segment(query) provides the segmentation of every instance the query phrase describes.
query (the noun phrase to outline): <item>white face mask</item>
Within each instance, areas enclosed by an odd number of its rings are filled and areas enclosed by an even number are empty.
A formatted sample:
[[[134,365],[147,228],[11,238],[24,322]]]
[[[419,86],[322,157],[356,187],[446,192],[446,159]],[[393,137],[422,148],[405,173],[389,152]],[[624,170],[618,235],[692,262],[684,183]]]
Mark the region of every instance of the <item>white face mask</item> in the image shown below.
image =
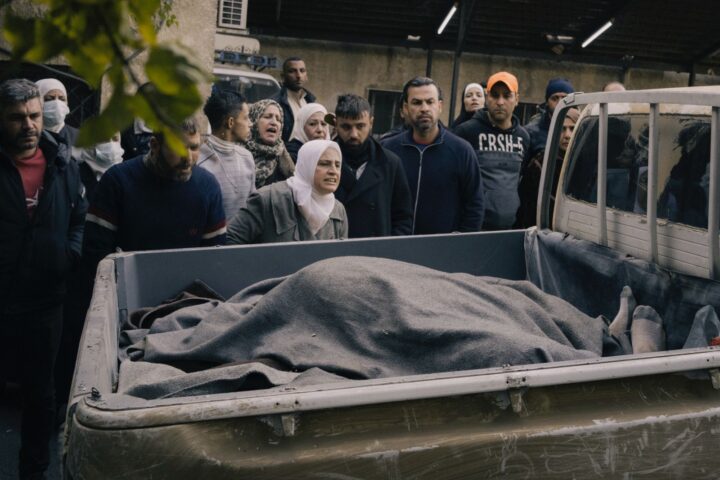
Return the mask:
[[[95,146],[95,153],[96,151],[95,161],[99,167],[106,169],[115,164],[122,162],[124,151],[119,142],[111,141],[110,142],[102,143]]]
[[[44,102],[43,107],[43,116],[44,128],[56,133],[60,131],[64,125],[65,118],[69,112],[69,108],[67,104],[60,100],[53,100]]]

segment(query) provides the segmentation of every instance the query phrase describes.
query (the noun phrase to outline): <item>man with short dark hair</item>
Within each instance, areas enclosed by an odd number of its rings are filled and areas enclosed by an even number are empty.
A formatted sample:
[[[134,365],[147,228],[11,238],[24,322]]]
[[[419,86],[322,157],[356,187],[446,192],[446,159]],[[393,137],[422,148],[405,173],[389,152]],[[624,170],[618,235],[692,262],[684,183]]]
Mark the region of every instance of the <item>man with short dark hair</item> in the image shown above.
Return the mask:
[[[531,137],[530,156],[534,157],[540,152],[544,152],[547,141],[547,137],[550,124],[555,108],[560,101],[569,94],[575,92],[570,80],[563,78],[552,78],[548,83],[546,87],[545,100],[545,104],[540,107],[540,112],[531,119],[524,127]]]
[[[351,94],[339,95],[334,118],[330,114],[327,118],[335,125],[337,136],[336,140],[340,147],[343,155],[342,170],[339,187],[334,195],[345,207],[348,218],[350,238],[369,237],[410,234],[412,222],[411,197],[406,178],[399,158],[393,153],[382,147],[371,135],[373,120],[367,100],[359,95]]]
[[[3,342],[3,353],[14,351],[13,365],[17,365],[22,396],[21,445],[19,459],[19,478],[42,478],[49,464],[49,442],[52,436],[54,416],[54,367],[62,330],[62,305],[65,295],[65,279],[79,259],[83,232],[83,220],[87,207],[77,165],[70,157],[69,147],[43,131],[43,101],[37,86],[27,79],[12,79],[0,83],[0,209],[0,336]]]
[[[304,61],[299,57],[288,57],[283,63],[282,72],[282,89],[275,95],[271,99],[279,103],[283,110],[283,119],[284,117],[282,136],[283,141],[287,143],[290,139],[293,130],[295,119],[300,109],[305,105],[316,101],[315,96],[304,87],[308,79],[307,70]]]
[[[439,117],[442,110],[442,97],[440,89],[432,79],[425,77],[415,77],[406,83],[403,89],[402,100],[411,130],[389,138],[383,142],[383,146],[397,154],[401,158],[413,198],[413,234],[425,234],[478,231],[482,227],[484,210],[484,199],[481,179],[475,154],[468,143],[455,135],[439,123]]]
[[[201,139],[195,120],[187,120],[182,126],[184,144],[187,150],[186,155],[179,155],[168,147],[161,133],[153,133],[148,154],[114,166],[103,175],[98,185],[87,215],[83,248],[83,258],[92,274],[101,259],[118,249],[126,251],[197,247],[224,244],[226,235],[226,223],[220,187],[214,175],[195,165],[198,159]]]
[[[518,82],[515,76],[507,72],[497,72],[488,79],[485,109],[478,110],[471,118],[456,128],[456,134],[470,143],[475,151],[481,172],[486,202],[483,230],[498,230],[509,229],[514,226],[520,202],[518,187],[523,166],[529,161],[530,137],[513,113],[519,101]]]
[[[231,218],[244,206],[249,195],[255,191],[255,164],[252,154],[238,143],[247,141],[250,137],[251,122],[249,118],[249,107],[244,97],[237,92],[218,89],[214,89],[203,109],[211,125],[212,133],[201,147],[198,165],[212,173],[220,185],[222,193],[224,210],[226,218]]]

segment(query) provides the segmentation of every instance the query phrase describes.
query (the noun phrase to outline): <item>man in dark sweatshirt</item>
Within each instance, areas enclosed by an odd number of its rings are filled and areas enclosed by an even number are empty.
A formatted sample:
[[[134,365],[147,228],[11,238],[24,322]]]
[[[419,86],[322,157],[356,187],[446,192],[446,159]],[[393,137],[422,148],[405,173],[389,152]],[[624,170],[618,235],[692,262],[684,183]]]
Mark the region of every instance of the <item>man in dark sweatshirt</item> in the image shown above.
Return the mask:
[[[402,100],[411,129],[384,140],[383,146],[398,155],[402,161],[412,195],[413,205],[412,234],[431,234],[479,231],[483,221],[483,190],[478,165],[472,147],[440,124],[439,117],[442,111],[442,94],[436,83],[428,77],[416,77],[407,82],[403,89]]]
[[[529,157],[530,136],[512,113],[519,102],[518,82],[515,76],[507,72],[498,72],[487,80],[486,110],[480,110],[469,120],[460,125],[455,131],[458,136],[470,142],[476,153],[482,175],[485,198],[485,212],[483,230],[500,230],[512,228],[516,218],[516,214],[520,204],[518,189],[522,167]]]

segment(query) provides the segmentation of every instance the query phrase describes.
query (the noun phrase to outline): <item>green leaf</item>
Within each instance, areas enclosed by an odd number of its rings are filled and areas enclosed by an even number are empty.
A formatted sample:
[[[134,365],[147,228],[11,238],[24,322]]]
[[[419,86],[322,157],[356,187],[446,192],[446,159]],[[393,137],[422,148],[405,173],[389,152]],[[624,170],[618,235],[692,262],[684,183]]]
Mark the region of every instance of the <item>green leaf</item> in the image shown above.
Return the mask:
[[[160,6],[162,0],[129,0],[127,4],[130,12],[134,17],[136,22],[137,28],[141,36],[148,44],[153,45],[156,43],[156,34],[154,22],[154,17]]]
[[[185,156],[188,154],[182,135],[178,130],[174,129],[163,128],[165,146],[166,144],[171,150],[180,155]]]
[[[176,95],[181,93],[190,83],[185,75],[179,75],[178,68],[180,64],[187,61],[178,55],[171,49],[164,46],[155,46],[151,49],[146,66],[146,71],[148,78],[156,87],[162,93],[168,95]]]
[[[117,91],[111,98],[107,106],[99,116],[88,119],[82,126],[76,144],[79,147],[88,147],[98,143],[103,142],[132,123],[134,118],[134,114],[130,107],[129,96]]]
[[[8,14],[4,31],[5,37],[12,46],[16,57],[33,62],[41,62],[59,55],[63,50],[66,43],[66,38],[56,26],[38,19],[23,19]]]
[[[99,88],[102,78],[102,76],[107,67],[107,63],[99,63],[96,58],[91,55],[88,55],[82,50],[64,52],[70,65],[74,72],[81,76],[95,89]]]
[[[15,58],[23,58],[26,52],[33,48],[35,41],[34,35],[28,35],[28,32],[33,32],[35,20],[22,18],[18,17],[14,15],[8,14],[5,18],[3,33],[5,38],[11,46]]]

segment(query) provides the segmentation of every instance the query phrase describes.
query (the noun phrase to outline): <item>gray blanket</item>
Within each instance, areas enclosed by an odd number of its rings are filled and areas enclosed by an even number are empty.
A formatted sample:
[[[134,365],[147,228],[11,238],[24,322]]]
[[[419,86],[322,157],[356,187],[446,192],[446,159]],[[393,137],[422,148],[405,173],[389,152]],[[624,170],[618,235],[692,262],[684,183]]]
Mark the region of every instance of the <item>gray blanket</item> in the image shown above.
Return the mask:
[[[148,398],[215,393],[244,389],[267,388],[292,382],[377,378],[600,357],[608,334],[604,319],[589,317],[561,299],[544,293],[528,281],[514,281],[456,273],[447,273],[393,260],[365,257],[339,257],[318,262],[282,279],[267,280],[242,291],[226,301],[206,300],[153,319],[147,329],[127,330],[122,337],[136,342],[127,347],[121,368],[119,392]]]

